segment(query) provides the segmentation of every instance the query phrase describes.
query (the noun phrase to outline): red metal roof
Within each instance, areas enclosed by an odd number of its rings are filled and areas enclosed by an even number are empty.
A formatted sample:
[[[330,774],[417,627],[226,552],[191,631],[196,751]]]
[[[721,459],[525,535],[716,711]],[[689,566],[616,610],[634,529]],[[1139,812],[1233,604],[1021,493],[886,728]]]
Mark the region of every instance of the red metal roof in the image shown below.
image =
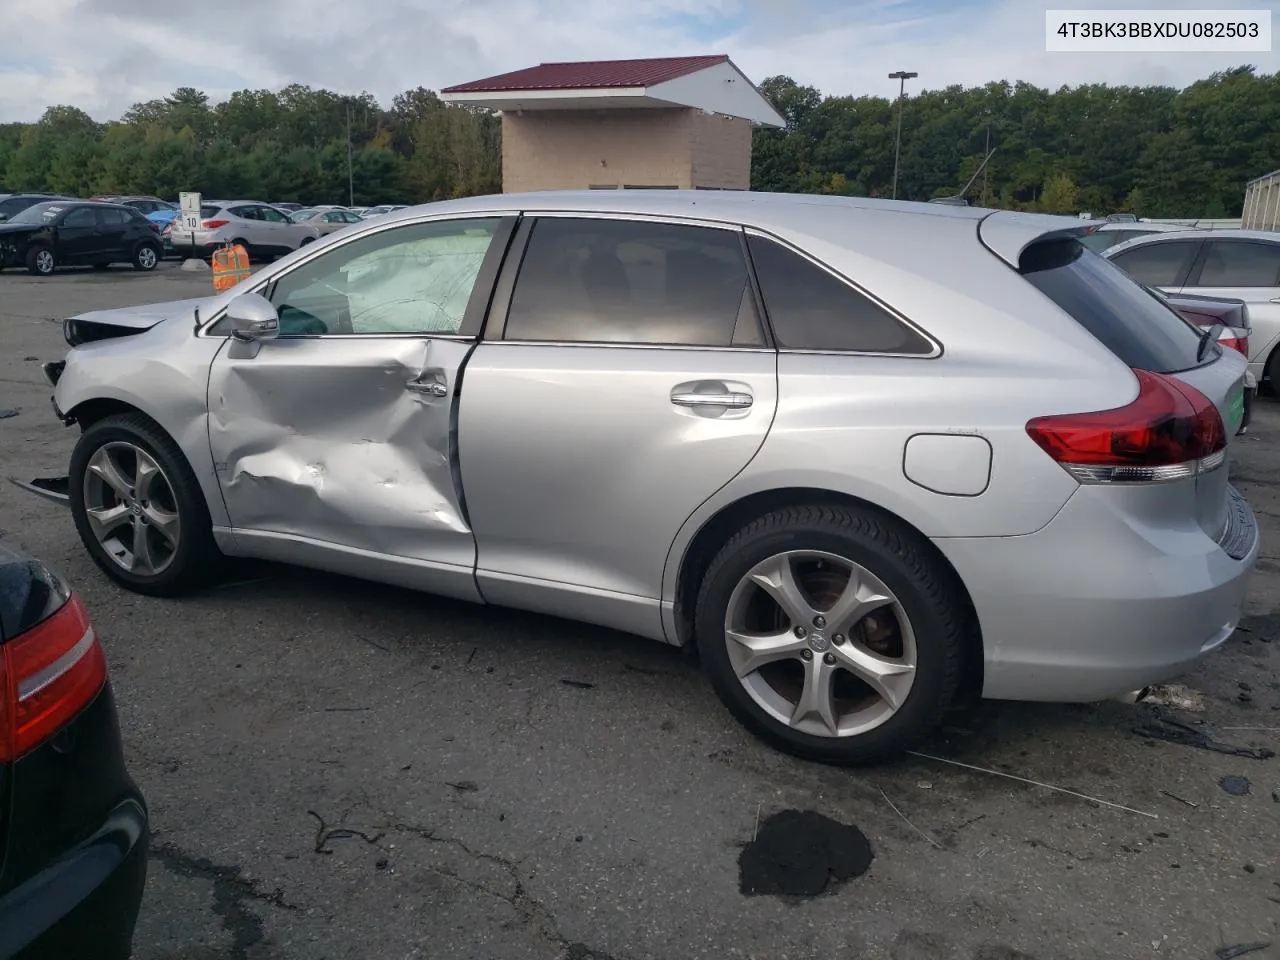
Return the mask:
[[[441,93],[498,92],[537,90],[648,87],[725,62],[728,55],[704,55],[698,56],[602,61],[548,63],[487,78],[444,88]]]

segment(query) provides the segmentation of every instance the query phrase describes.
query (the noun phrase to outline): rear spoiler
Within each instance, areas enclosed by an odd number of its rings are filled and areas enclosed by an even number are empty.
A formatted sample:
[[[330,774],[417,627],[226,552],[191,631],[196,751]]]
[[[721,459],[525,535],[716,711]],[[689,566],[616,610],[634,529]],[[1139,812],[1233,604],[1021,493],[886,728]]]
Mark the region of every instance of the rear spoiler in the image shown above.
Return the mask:
[[[1060,238],[1085,236],[1097,230],[1105,221],[1082,220],[1069,217],[1007,211],[993,211],[978,222],[978,238],[987,249],[1015,269],[1019,267],[1021,255],[1033,243]]]

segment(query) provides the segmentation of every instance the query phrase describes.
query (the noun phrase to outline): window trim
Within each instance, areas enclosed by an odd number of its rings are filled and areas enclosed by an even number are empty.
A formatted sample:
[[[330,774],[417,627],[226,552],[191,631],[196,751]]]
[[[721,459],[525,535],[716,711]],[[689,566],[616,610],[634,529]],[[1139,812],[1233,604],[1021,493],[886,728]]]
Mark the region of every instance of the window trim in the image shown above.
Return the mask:
[[[751,226],[744,228],[744,246],[746,236],[754,236],[776,243],[807,261],[859,295],[867,299],[894,319],[927,342],[933,349],[928,353],[912,353],[854,350],[777,347],[778,352],[782,354],[878,357],[919,360],[934,360],[944,355],[944,348],[940,341],[896,308],[833,268],[797,246],[766,230]],[[777,339],[761,292],[759,299],[762,318],[766,325],[769,341],[776,344]],[[753,278],[755,274],[754,262],[748,259]]]
[[[612,348],[620,349],[700,351],[774,352],[771,327],[767,322],[751,262],[747,253],[743,225],[734,223],[685,217],[608,211],[570,211],[528,211],[523,215],[510,248],[510,254],[498,279],[484,327],[483,342],[488,343],[524,347]],[[506,338],[506,328],[516,282],[528,250],[530,235],[536,221],[544,218],[609,220],[711,228],[738,234],[761,334],[765,342],[761,345],[707,345],[635,343],[612,341],[557,340],[515,340]]]
[[[1207,262],[1210,246],[1215,243],[1231,245],[1256,245],[1271,249],[1280,249],[1280,245],[1273,242],[1254,238],[1236,237],[1208,237],[1202,239],[1202,246],[1191,269],[1183,283],[1184,287],[1210,287],[1216,289],[1255,289],[1272,287],[1280,285],[1280,263],[1278,263],[1276,276],[1270,284],[1237,285],[1207,284],[1201,282],[1204,267]]]
[[[506,258],[520,215],[518,211],[498,209],[491,211],[478,211],[428,216],[389,223],[378,223],[371,229],[358,231],[308,253],[281,270],[255,282],[245,292],[267,296],[266,291],[281,279],[315,260],[355,241],[391,230],[430,223],[482,219],[495,219],[499,221],[477,277],[458,333],[451,334],[418,332],[412,333],[403,332],[291,335],[286,339],[444,339],[458,341],[476,341],[480,335],[488,306],[493,298],[496,279]],[[230,335],[210,333],[212,329],[224,319],[231,298],[212,313],[207,321],[203,321],[196,332],[196,337],[219,340],[230,340]]]
[[[1185,266],[1170,284],[1152,284],[1152,286],[1181,288],[1190,285],[1190,278],[1198,275],[1203,262],[1206,241],[1202,238],[1190,238],[1180,237],[1165,239],[1157,239],[1140,243],[1126,251],[1120,251],[1113,256],[1105,257],[1126,273],[1122,265],[1115,261],[1120,255],[1137,251],[1144,248],[1177,243],[1186,243],[1194,246],[1194,253],[1187,261]],[[1117,244],[1104,253],[1121,245]],[[1134,277],[1135,282],[1145,283]]]

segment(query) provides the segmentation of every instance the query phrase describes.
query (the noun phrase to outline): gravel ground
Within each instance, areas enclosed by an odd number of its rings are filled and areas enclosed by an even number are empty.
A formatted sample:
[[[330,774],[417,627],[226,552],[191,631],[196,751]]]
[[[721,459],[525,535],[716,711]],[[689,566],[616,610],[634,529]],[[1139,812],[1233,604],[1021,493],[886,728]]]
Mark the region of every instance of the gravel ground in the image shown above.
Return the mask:
[[[110,585],[84,554],[65,511],[6,484],[0,485],[0,534],[49,560],[72,580],[93,612],[107,647],[132,771],[151,803],[156,845],[135,946],[138,960],[302,960],[446,958],[829,958],[949,960],[1204,957],[1236,945],[1280,939],[1280,761],[1228,755],[1142,736],[1134,728],[1158,722],[1153,706],[986,704],[956,714],[924,753],[1051,783],[1139,811],[1132,812],[921,757],[855,772],[796,762],[753,741],[723,711],[689,659],[651,642],[555,619],[467,605],[302,570],[248,564],[223,586],[182,602],[138,598]],[[24,477],[62,473],[76,434],[54,421],[37,361],[61,357],[60,318],[79,311],[200,295],[211,279],[164,264],[154,275],[69,273],[43,280],[8,272],[0,276],[0,412],[0,474]],[[1161,711],[1236,746],[1280,749],[1280,558],[1277,547],[1280,404],[1262,404],[1234,468],[1264,527],[1264,544],[1243,630],[1183,682],[1204,696],[1202,712]],[[1218,781],[1247,777],[1249,792],[1232,796]],[[1280,945],[1248,956],[1280,957]]]

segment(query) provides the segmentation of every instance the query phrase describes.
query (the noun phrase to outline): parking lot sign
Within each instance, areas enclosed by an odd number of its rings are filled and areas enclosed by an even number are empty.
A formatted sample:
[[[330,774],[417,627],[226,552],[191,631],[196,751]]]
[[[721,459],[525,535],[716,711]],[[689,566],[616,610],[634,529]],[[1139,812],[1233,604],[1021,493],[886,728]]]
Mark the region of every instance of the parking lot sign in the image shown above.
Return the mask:
[[[197,192],[181,192],[179,196],[180,204],[180,212],[183,230],[187,232],[193,232],[199,228],[200,222],[201,194]]]

